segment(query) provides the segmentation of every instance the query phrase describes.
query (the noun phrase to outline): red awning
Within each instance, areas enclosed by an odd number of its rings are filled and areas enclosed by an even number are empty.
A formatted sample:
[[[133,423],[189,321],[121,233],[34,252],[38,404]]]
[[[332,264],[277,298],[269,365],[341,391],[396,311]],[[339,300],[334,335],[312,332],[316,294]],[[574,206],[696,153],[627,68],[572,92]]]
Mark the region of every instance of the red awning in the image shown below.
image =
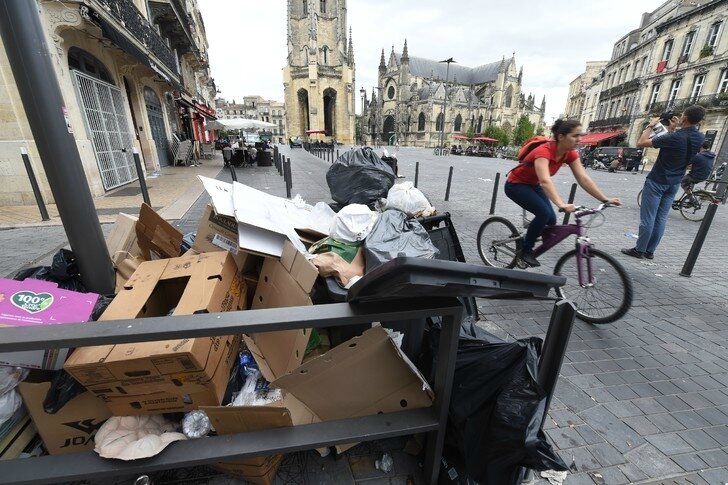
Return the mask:
[[[469,140],[469,137],[460,134],[456,134],[452,136],[453,139],[460,140]]]
[[[624,134],[624,131],[620,130],[619,131],[615,131],[595,133],[588,133],[582,136],[579,142],[580,145],[596,145],[601,142]]]
[[[326,134],[326,131],[324,130],[307,130],[306,129],[305,134]]]
[[[479,136],[474,138],[474,140],[478,141],[491,142],[497,142],[498,140],[493,138],[482,136]]]

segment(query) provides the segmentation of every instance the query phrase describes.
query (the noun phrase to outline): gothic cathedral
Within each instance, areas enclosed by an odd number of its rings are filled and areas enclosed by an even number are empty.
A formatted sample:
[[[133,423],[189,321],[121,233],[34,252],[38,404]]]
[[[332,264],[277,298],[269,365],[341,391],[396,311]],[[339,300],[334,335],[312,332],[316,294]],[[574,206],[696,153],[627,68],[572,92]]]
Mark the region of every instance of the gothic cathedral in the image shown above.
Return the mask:
[[[287,64],[283,70],[287,131],[289,137],[305,136],[306,131],[325,131],[325,135],[310,138],[353,144],[355,131],[355,69],[353,47],[350,30],[347,43],[347,13],[346,0],[288,0],[287,23],[287,43],[288,49]]]

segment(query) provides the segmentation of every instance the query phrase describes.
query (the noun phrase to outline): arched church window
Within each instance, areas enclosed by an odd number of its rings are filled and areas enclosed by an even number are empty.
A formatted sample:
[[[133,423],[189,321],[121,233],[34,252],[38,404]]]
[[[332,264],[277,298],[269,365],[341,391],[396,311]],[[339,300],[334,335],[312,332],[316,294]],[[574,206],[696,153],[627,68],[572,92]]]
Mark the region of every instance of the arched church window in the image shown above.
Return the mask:
[[[443,128],[444,117],[443,113],[439,113],[436,119],[436,131],[441,131]]]
[[[425,114],[422,112],[421,112],[418,117],[418,131],[424,131],[425,129]]]
[[[395,87],[390,85],[387,92],[389,100],[390,99],[394,99],[395,95]]]
[[[303,13],[304,15],[308,15],[308,0],[300,0],[302,1],[303,9]]]
[[[322,13],[326,13],[326,0],[320,0],[320,12]]]
[[[478,133],[482,133],[482,129],[483,117],[481,114],[478,119],[477,129],[476,132]]]
[[[457,132],[461,131],[462,119],[461,115],[459,114],[458,114],[454,122],[454,131]]]
[[[326,65],[328,64],[328,49],[329,48],[325,47],[322,49],[323,59],[323,64]]]
[[[505,106],[506,108],[510,108],[512,107],[513,93],[513,87],[511,86],[510,85],[506,91],[505,100]]]

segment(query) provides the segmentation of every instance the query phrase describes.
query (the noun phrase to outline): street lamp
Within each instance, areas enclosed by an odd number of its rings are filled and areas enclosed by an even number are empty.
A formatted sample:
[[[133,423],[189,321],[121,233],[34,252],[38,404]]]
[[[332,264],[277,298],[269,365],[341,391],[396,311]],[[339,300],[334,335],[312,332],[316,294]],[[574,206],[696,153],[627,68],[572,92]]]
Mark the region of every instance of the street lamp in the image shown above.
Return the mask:
[[[364,103],[365,103],[366,90],[362,86],[360,90],[361,100],[361,110],[360,131],[360,135],[361,139],[360,140],[363,147],[364,145],[364,136],[366,123],[365,122],[365,107]]]
[[[443,104],[442,115],[442,119],[440,139],[439,145],[441,148],[444,142],[445,124],[446,115],[447,99],[448,95],[447,90],[447,84],[449,80],[449,69],[451,63],[456,63],[452,57],[445,60],[438,62],[443,63],[447,63],[446,75],[445,84],[445,96]]]
[[[378,86],[374,86],[373,89],[377,89],[378,97],[375,115],[375,125],[373,134],[373,144],[376,144],[376,131],[383,117],[383,106],[382,91],[383,87]]]

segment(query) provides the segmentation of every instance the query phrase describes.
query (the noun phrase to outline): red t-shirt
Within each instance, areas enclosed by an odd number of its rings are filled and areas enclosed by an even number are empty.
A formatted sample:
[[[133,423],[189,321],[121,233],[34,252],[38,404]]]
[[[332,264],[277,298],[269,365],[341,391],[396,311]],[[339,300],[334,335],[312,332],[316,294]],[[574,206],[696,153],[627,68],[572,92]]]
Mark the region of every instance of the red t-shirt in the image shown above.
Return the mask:
[[[579,158],[579,153],[575,150],[571,150],[564,155],[560,161],[556,161],[557,144],[554,140],[543,144],[532,150],[511,172],[507,179],[508,182],[512,183],[534,185],[539,185],[539,180],[535,170],[534,161],[539,158],[546,158],[549,162],[549,172],[551,176],[556,174],[563,164],[570,164]]]

